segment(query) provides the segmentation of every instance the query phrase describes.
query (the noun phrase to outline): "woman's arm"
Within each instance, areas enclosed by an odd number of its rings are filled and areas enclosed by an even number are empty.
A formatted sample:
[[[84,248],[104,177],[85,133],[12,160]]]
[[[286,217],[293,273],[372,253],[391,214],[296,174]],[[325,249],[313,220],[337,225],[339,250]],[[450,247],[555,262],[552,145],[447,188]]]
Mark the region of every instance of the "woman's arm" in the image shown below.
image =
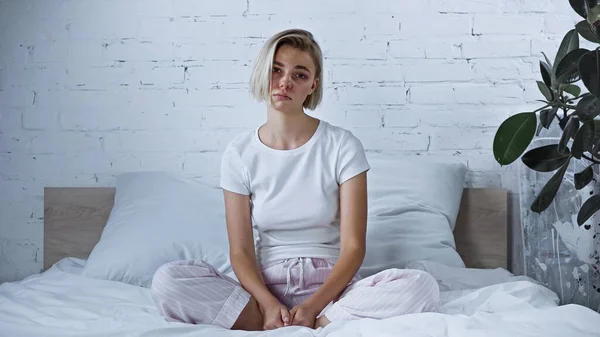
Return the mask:
[[[312,296],[307,299],[304,304],[311,307],[319,313],[347,287],[349,283],[358,271],[363,262],[366,250],[367,197],[367,186],[366,171],[340,184],[340,205],[341,249],[339,258],[327,279]]]
[[[275,301],[280,302],[269,291],[264,282],[257,263],[253,238],[249,201],[249,196],[224,190],[224,194],[226,217],[226,222],[230,248],[230,258],[234,272],[241,284],[257,301],[260,305],[264,306]]]

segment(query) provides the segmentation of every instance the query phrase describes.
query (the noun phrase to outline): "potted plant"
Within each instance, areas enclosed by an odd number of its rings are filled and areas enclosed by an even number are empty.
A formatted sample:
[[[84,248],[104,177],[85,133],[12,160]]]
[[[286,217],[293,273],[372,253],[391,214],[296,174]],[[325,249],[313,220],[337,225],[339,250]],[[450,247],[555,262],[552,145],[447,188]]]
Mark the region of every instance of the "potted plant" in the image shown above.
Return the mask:
[[[530,207],[533,212],[541,213],[553,202],[570,163],[573,159],[586,161],[585,168],[574,175],[575,188],[579,190],[591,183],[595,183],[593,166],[600,163],[600,121],[595,118],[600,115],[600,47],[590,50],[579,46],[579,36],[593,43],[600,44],[600,0],[569,0],[571,6],[577,14],[583,18],[573,29],[567,32],[562,41],[552,63],[544,53],[545,60],[540,61],[541,81],[536,81],[544,100],[538,100],[544,104],[536,111],[518,113],[507,118],[497,130],[493,143],[493,152],[498,164],[509,165],[520,157],[522,161],[529,169],[539,172],[555,172],[537,195]],[[531,149],[525,153],[535,136],[539,134],[542,128],[548,129],[553,122],[557,123],[561,131],[560,140],[555,144],[546,145]],[[600,209],[600,194],[587,198],[578,211],[577,222],[580,227]],[[581,80],[588,92],[582,94],[580,86],[573,84]]]

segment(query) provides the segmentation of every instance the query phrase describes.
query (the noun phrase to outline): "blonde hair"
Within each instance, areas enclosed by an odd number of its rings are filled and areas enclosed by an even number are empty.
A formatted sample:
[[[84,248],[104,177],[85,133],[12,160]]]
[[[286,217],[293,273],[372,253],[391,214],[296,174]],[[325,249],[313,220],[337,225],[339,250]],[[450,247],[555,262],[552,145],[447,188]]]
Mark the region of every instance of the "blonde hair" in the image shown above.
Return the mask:
[[[265,101],[270,103],[271,76],[273,65],[274,57],[280,46],[287,45],[309,53],[312,58],[315,65],[315,79],[318,79],[318,84],[314,92],[307,97],[303,103],[303,107],[313,110],[319,105],[322,99],[323,93],[322,85],[323,81],[323,70],[322,52],[320,47],[310,32],[300,29],[290,29],[279,32],[267,40],[261,49],[255,61],[252,72],[249,85],[250,92],[254,98],[260,102]]]

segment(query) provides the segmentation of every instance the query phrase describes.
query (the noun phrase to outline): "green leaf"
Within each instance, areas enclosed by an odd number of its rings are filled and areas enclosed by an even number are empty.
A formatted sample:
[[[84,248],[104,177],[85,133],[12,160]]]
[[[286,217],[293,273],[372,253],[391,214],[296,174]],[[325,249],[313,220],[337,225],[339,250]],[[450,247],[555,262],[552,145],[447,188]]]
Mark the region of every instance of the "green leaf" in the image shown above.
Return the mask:
[[[553,94],[551,90],[547,87],[545,83],[540,81],[536,81],[539,89],[540,91],[548,101],[552,101],[553,99]]]
[[[564,154],[557,152],[558,144],[552,144],[550,145],[542,146],[531,150],[524,154],[522,158],[523,163],[533,170],[540,172],[551,172],[561,167],[570,157],[568,153]]]
[[[531,205],[531,209],[533,212],[540,213],[546,209],[550,205],[554,198],[560,186],[567,168],[568,168],[570,161],[571,160],[567,160],[555,173],[549,180],[538,195]]]
[[[592,181],[593,177],[593,171],[592,166],[588,166],[587,168],[580,172],[575,174],[574,177],[574,181],[576,189],[579,190],[586,186]]]
[[[552,69],[550,65],[543,61],[540,61],[540,71],[542,75],[543,81],[548,87],[552,87],[553,84],[552,79],[551,72],[552,74]]]
[[[553,69],[553,73],[556,77],[557,72],[557,68],[560,63],[565,56],[574,50],[579,49],[579,40],[577,31],[574,28],[566,33],[557,52],[554,63]]]
[[[553,65],[552,63],[544,52],[541,52],[545,59],[546,63],[547,64],[549,65],[552,70]]]
[[[555,117],[558,110],[558,107],[553,107],[555,108],[550,108],[542,110],[540,113],[540,123],[544,128],[548,129]]]
[[[571,153],[576,159],[580,159],[585,151],[591,152],[592,150],[594,139],[594,123],[590,121],[583,123],[583,124],[576,133],[571,150]]]
[[[600,62],[600,51],[596,50],[593,52],[589,52],[582,56],[579,62],[578,66],[582,81],[590,93],[599,98],[600,98],[600,75],[598,67],[598,63]]]
[[[574,115],[570,115],[572,116],[569,116],[568,121],[564,129],[559,142],[558,149],[559,152],[564,153],[567,147],[568,142],[577,131],[579,127],[579,121]]]
[[[556,78],[559,83],[565,84],[577,82],[580,78],[578,67],[580,57],[589,52],[589,50],[580,48],[572,51],[567,54],[560,62],[556,70]]]
[[[576,29],[579,34],[585,39],[591,42],[596,43],[600,43],[600,38],[599,40],[591,29],[589,24],[586,20],[582,20],[584,21],[580,21],[576,26]]]
[[[581,88],[578,86],[573,84],[569,84],[565,86],[564,91],[570,94],[575,97],[578,97],[581,93]]]
[[[578,213],[577,220],[579,226],[583,225],[590,217],[600,209],[600,195],[594,195],[587,199],[584,203],[580,209]]]
[[[586,0],[569,0],[569,2],[574,11],[579,15],[585,19],[587,16],[589,9],[589,7]]]
[[[508,165],[520,157],[523,152],[527,149],[536,132],[537,120],[536,114],[532,112],[522,112],[514,115],[505,120],[500,126],[496,132],[493,144],[494,157],[500,165]]]
[[[596,116],[600,115],[600,99],[599,99],[592,95],[587,95],[582,98],[578,102],[575,110],[575,114],[583,121],[593,120]]]

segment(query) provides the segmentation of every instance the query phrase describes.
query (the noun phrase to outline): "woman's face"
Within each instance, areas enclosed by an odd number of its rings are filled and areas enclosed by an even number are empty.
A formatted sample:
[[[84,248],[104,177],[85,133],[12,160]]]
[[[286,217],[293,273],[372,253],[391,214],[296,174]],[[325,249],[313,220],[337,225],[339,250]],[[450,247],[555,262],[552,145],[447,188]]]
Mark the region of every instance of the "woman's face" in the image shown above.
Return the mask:
[[[315,78],[315,65],[309,53],[292,47],[288,45],[282,45],[275,54],[273,65],[271,81],[271,104],[276,110],[283,111],[297,110],[301,108],[307,96],[311,94],[316,88],[319,80]]]

